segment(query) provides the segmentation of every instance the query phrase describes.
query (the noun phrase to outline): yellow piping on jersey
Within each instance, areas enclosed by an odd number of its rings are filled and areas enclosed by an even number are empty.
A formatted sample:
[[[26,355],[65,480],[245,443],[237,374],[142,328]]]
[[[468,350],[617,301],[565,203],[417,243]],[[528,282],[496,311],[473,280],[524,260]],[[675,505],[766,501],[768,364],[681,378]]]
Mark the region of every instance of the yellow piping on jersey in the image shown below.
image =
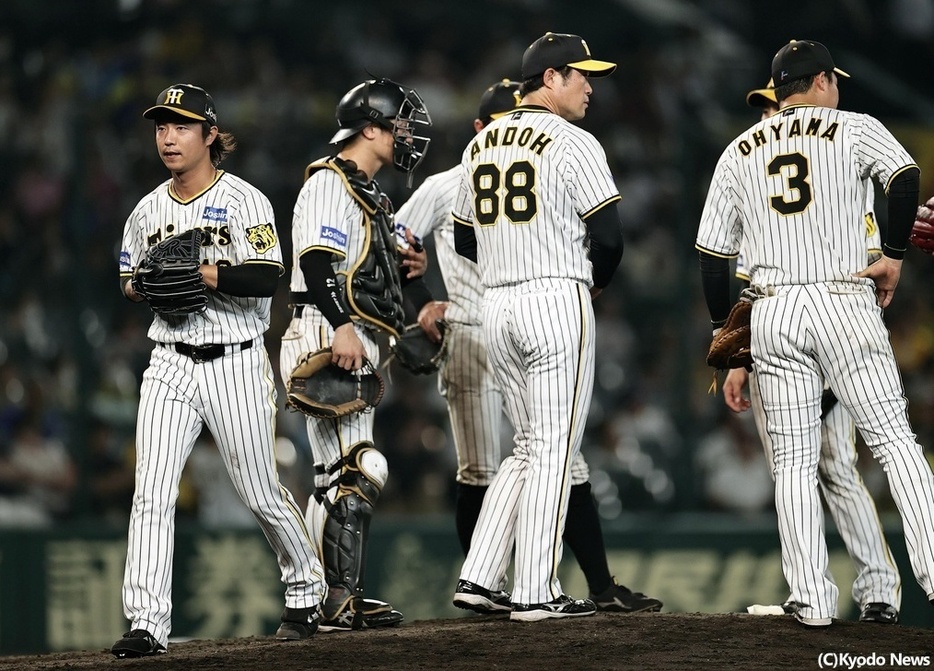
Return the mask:
[[[167,190],[170,197],[175,201],[181,204],[188,204],[195,200],[213,187],[219,180],[225,171],[221,170],[217,170],[213,179],[210,184],[198,193],[187,199],[182,199],[174,192],[173,183],[170,183]]]
[[[695,249],[706,253],[719,258],[733,259],[739,256],[739,252],[731,253],[726,253],[716,252],[708,249],[699,245],[700,244],[695,244]]]
[[[907,165],[894,172],[890,178],[887,182],[884,187],[885,194],[888,195],[890,186],[892,181],[899,175],[907,170],[912,169],[916,169],[920,170],[917,164],[913,164]]]
[[[281,277],[285,272],[285,268],[283,264],[278,262],[260,259],[249,259],[244,261],[243,265],[253,264],[258,265],[270,265],[275,267],[279,269],[278,275]]]
[[[590,325],[587,319],[587,312],[582,294],[586,290],[582,284],[577,286],[579,306],[579,314],[581,325],[581,333],[579,343],[577,373],[571,401],[572,412],[570,417],[566,457],[562,477],[562,492],[565,487],[570,487],[570,472],[573,459],[571,453],[571,444],[576,426],[582,421],[586,422],[586,417],[582,419],[574,410],[578,405],[582,390],[583,384],[582,378],[585,374],[585,347]],[[560,560],[558,549],[562,542],[561,538],[562,534],[558,522],[561,518],[562,507],[559,503],[554,526],[555,531],[552,540],[554,551],[551,561],[551,569],[550,580],[553,585],[557,579],[558,567]],[[561,595],[553,595],[556,599]],[[588,295],[587,300],[591,300]]]
[[[616,195],[606,200],[592,208],[586,212],[580,215],[581,219],[585,219],[601,209],[605,207],[610,204],[621,201],[622,197],[618,193]]]
[[[312,251],[325,251],[334,255],[341,259],[346,258],[346,253],[327,246],[317,245],[312,245],[302,250],[299,254],[299,258]]]

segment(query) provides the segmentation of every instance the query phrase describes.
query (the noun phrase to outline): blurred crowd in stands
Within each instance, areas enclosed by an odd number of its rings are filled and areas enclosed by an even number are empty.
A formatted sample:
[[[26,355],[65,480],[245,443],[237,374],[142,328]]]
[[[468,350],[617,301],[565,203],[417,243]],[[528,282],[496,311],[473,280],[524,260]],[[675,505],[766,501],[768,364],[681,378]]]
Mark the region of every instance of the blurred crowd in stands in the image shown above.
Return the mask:
[[[168,84],[182,81],[203,85],[216,99],[221,129],[233,132],[241,147],[222,167],[258,185],[272,200],[286,254],[290,252],[291,212],[306,163],[327,153],[338,98],[369,75],[392,77],[419,90],[433,117],[432,145],[415,181],[455,163],[471,134],[477,102],[486,85],[505,77],[516,78],[523,48],[548,29],[584,35],[596,56],[620,63],[615,75],[598,81],[584,126],[602,141],[620,186],[626,246],[620,273],[598,300],[598,383],[585,448],[602,514],[611,521],[628,512],[714,510],[753,514],[771,510],[771,484],[750,418],[732,417],[708,391],[712,371],[703,364],[711,332],[701,296],[693,240],[710,173],[722,147],[759,115],[742,104],[746,90],[764,85],[771,56],[788,38],[823,40],[854,79],[841,86],[841,106],[879,115],[914,153],[922,168],[922,200],[934,194],[934,113],[912,70],[932,61],[933,1],[825,2],[794,19],[793,2],[773,7],[733,0],[683,2],[492,0],[463,4],[421,0],[375,3],[351,0],[328,4],[295,0],[115,0],[80,3],[10,0],[0,8],[0,378],[0,526],[38,526],[103,519],[124,525],[133,488],[133,442],[139,385],[152,344],[145,336],[152,313],[121,298],[116,262],[124,220],[138,199],[167,177],[141,113]],[[417,377],[390,365],[387,396],[376,412],[376,441],[391,467],[380,510],[409,513],[449,512],[456,464],[436,375]],[[912,420],[923,446],[934,451],[934,259],[909,250],[900,290],[886,315],[907,388]],[[219,527],[242,522],[210,436],[205,434],[189,464],[178,515]],[[311,492],[312,472],[303,420],[283,408],[279,420],[281,477],[302,502]],[[273,363],[278,363],[278,343],[289,317],[286,276],[282,280],[267,341]],[[890,507],[885,480],[866,453],[860,463],[884,510]],[[379,180],[398,206],[410,193],[396,174]],[[899,49],[883,52],[871,46],[898,41]],[[443,296],[436,274],[431,285]]]

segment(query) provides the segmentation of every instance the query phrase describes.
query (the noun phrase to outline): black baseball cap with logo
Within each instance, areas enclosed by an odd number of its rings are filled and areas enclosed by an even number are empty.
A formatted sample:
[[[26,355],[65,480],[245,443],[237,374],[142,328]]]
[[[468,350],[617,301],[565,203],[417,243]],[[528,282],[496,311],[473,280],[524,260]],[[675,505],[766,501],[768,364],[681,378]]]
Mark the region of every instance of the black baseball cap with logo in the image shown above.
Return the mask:
[[[489,118],[495,119],[505,115],[516,107],[520,101],[519,91],[520,83],[505,79],[487,88],[481,97],[478,113],[478,118],[482,120]]]
[[[777,106],[778,104],[774,89],[773,81],[771,79],[766,86],[766,87],[749,91],[746,96],[746,104],[755,108],[764,108],[770,106]]]
[[[827,48],[821,43],[809,40],[792,40],[777,52],[772,61],[772,80],[776,87],[781,86],[795,80],[823,72],[834,71],[838,76],[849,77],[847,73],[837,68]]]
[[[524,52],[521,69],[523,79],[529,79],[543,73],[549,68],[558,69],[569,66],[593,77],[602,77],[611,74],[617,67],[615,63],[596,60],[591,57],[590,50],[585,41],[577,35],[548,32],[530,45]]]
[[[164,90],[157,96],[156,105],[146,110],[143,114],[144,118],[153,119],[158,115],[160,110],[165,110],[181,116],[202,121],[207,121],[214,125],[217,124],[216,108],[213,99],[203,88],[190,84],[174,84]]]

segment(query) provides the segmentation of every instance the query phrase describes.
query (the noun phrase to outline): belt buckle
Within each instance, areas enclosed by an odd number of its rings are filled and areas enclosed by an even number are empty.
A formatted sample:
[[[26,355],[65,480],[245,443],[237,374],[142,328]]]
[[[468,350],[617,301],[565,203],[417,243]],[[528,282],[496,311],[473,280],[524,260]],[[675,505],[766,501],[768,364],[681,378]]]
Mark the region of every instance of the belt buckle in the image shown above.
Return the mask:
[[[191,350],[191,358],[196,363],[205,363],[219,357],[216,353],[216,346],[202,346],[204,347],[193,346]],[[223,344],[219,347],[223,348]]]

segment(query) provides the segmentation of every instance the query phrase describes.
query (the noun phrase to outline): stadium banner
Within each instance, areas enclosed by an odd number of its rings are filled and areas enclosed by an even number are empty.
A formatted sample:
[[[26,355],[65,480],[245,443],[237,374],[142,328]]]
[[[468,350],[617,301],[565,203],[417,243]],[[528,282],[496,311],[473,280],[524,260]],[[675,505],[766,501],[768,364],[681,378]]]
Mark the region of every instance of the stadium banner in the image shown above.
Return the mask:
[[[0,654],[38,653],[51,651],[108,649],[128,628],[121,606],[121,590],[126,552],[126,531],[111,529],[70,528],[47,531],[0,531]],[[639,518],[606,526],[604,532],[610,569],[620,583],[663,600],[663,612],[744,612],[750,604],[781,604],[787,596],[774,517],[751,520],[705,515],[679,515]],[[279,623],[284,593],[274,555],[259,530],[210,530],[181,523],[177,529],[174,573],[172,641],[272,635]],[[388,601],[404,613],[407,622],[474,615],[453,607],[451,599],[463,559],[450,516],[392,518],[384,515],[372,526],[365,594]],[[902,624],[934,628],[934,609],[927,603],[910,569],[898,520],[887,522],[886,533],[903,580]],[[856,571],[835,531],[829,531],[830,569],[840,589],[839,618],[855,619],[859,611],[850,594]],[[587,596],[587,584],[568,550],[560,569],[564,591],[578,598]]]

